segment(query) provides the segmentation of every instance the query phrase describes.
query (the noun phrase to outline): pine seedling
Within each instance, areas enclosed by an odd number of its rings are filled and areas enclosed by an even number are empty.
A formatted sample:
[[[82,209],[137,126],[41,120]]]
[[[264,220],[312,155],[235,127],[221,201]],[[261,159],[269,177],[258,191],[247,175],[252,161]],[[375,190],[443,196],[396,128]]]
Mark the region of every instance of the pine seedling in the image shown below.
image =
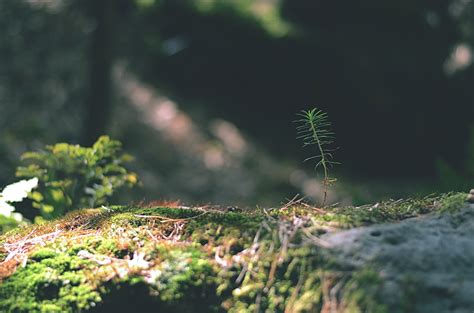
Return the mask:
[[[337,178],[330,177],[329,172],[329,168],[338,162],[333,161],[332,151],[336,150],[329,147],[333,144],[335,135],[330,129],[331,125],[327,113],[315,108],[314,109],[305,111],[305,109],[296,115],[300,118],[294,122],[298,124],[296,128],[298,135],[297,139],[302,139],[303,143],[303,147],[311,146],[315,146],[317,153],[313,156],[306,159],[304,161],[316,160],[315,169],[322,168],[323,172],[323,180],[322,182],[324,187],[323,208],[326,204],[328,188],[336,182]]]

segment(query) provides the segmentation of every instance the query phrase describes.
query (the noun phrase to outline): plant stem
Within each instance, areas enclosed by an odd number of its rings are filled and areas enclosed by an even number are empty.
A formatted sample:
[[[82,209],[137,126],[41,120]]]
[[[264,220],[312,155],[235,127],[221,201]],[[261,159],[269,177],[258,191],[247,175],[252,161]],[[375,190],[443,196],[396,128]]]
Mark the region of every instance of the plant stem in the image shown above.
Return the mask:
[[[311,129],[313,136],[313,138],[317,144],[320,152],[321,154],[321,163],[323,167],[324,175],[323,186],[324,184],[324,194],[322,207],[324,207],[327,199],[327,191],[328,179],[329,179],[328,175],[328,171],[326,163],[326,159],[325,154],[318,136],[316,129],[316,125],[314,124],[314,120],[310,118],[308,120],[310,124]]]

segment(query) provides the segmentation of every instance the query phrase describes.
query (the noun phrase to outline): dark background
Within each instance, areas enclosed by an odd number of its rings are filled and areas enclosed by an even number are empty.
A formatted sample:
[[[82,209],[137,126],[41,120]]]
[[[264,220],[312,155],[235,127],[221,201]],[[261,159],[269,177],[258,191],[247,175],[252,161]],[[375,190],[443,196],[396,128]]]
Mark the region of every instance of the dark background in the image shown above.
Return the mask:
[[[193,0],[28,0],[1,0],[0,8],[0,182],[4,185],[15,180],[14,173],[20,153],[60,141],[90,145],[100,134],[108,134],[124,142],[124,148],[137,157],[132,167],[142,176],[143,186],[116,200],[176,198],[191,202],[253,205],[258,204],[275,205],[297,193],[318,197],[317,176],[311,170],[311,165],[300,162],[312,152],[303,150],[296,138],[293,120],[299,110],[317,107],[328,113],[337,136],[336,159],[343,164],[333,169],[340,180],[332,199],[355,203],[414,194],[466,189],[474,185],[474,67],[472,61],[474,2],[467,0],[372,0],[350,1],[288,0]],[[150,121],[154,108],[178,109],[182,118],[165,125]],[[146,111],[132,100],[151,95],[157,104]],[[239,151],[225,140],[240,135],[248,148]],[[180,127],[191,131],[180,138],[166,132]],[[134,99],[127,87],[131,85],[142,87]]]

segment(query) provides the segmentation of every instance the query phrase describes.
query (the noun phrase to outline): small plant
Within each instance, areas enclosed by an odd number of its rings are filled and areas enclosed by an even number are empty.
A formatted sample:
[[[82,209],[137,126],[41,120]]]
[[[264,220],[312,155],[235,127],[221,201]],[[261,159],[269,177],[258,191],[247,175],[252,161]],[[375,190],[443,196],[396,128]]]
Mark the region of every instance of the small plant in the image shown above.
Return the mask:
[[[137,178],[136,174],[128,171],[123,164],[132,160],[132,157],[121,152],[121,143],[106,136],[102,136],[90,147],[60,143],[50,146],[46,146],[45,150],[37,152],[28,152],[22,155],[22,159],[27,166],[18,167],[16,174],[19,177],[39,179],[38,189],[28,195],[33,202],[33,206],[39,209],[43,218],[48,219],[54,218],[74,209],[84,207],[92,207],[105,204],[108,198],[121,187],[125,185],[131,187],[137,183]]]
[[[330,167],[338,162],[333,161],[332,152],[335,150],[330,148],[334,141],[334,133],[330,130],[331,124],[326,113],[315,108],[307,111],[304,110],[296,115],[300,118],[294,122],[298,123],[297,127],[298,139],[302,139],[303,143],[303,147],[312,146],[316,146],[317,154],[309,158],[305,159],[305,161],[312,160],[316,160],[315,171],[320,167],[323,169],[323,180],[322,182],[324,187],[323,206],[325,206],[327,198],[327,193],[329,186],[333,184],[338,179],[330,177],[329,172]]]

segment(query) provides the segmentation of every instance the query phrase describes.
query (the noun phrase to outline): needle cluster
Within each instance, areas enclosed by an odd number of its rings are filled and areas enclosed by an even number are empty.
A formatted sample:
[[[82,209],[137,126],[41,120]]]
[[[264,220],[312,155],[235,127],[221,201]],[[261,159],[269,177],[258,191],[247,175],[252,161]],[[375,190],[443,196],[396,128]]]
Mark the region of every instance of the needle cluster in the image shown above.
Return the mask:
[[[301,139],[303,142],[303,147],[312,146],[316,146],[316,154],[306,159],[305,161],[315,160],[315,170],[322,167],[323,173],[323,185],[325,185],[323,207],[327,197],[327,188],[337,180],[329,176],[329,168],[333,165],[339,163],[334,161],[332,153],[335,149],[330,147],[334,143],[335,135],[331,128],[331,124],[326,113],[315,108],[307,111],[304,110],[297,114],[298,118],[295,122],[298,124],[296,128],[298,135],[297,139]]]

